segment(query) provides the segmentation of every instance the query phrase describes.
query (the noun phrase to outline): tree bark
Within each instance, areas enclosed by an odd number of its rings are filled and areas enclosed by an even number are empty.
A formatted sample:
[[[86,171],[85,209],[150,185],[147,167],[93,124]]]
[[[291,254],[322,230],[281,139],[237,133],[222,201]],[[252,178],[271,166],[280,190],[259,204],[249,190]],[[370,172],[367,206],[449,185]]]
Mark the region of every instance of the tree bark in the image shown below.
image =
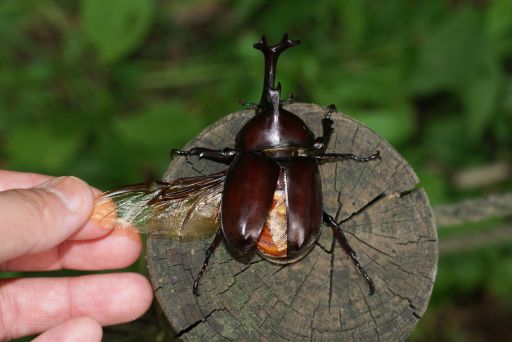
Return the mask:
[[[380,150],[382,159],[365,163],[349,161],[321,165],[324,209],[341,223],[347,239],[357,253],[360,262],[375,282],[376,292],[370,296],[367,285],[341,247],[335,242],[331,230],[324,226],[318,244],[306,257],[295,263],[283,266],[268,262],[256,255],[249,260],[235,259],[223,244],[216,251],[200,284],[200,297],[193,297],[192,284],[202,265],[205,251],[212,239],[184,242],[153,236],[148,239],[148,266],[158,302],[181,339],[189,341],[209,340],[264,341],[400,341],[407,337],[425,311],[433,288],[438,258],[438,240],[432,211],[425,192],[416,187],[418,180],[413,170],[391,145],[364,126],[347,116],[336,113],[333,117],[335,131],[327,151],[367,156]],[[214,148],[233,147],[235,135],[243,124],[253,115],[254,111],[246,110],[229,115],[207,128],[183,149],[195,146]],[[197,159],[178,157],[171,164],[163,179],[213,173],[225,169],[225,165]],[[321,120],[326,110],[313,104],[295,103],[285,107],[301,117],[317,136],[321,135]]]

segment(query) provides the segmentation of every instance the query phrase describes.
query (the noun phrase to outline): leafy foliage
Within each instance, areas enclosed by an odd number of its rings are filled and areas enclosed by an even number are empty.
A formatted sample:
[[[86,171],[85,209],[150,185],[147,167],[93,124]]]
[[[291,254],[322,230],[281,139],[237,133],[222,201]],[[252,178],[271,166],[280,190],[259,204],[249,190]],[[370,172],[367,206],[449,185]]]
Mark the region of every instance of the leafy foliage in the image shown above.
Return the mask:
[[[113,62],[125,56],[137,48],[149,29],[152,21],[153,4],[153,0],[133,0],[129,1],[119,0],[113,0],[106,2],[99,0],[86,0],[82,2],[82,11],[81,16],[83,24],[82,29],[86,36],[94,45],[98,51],[99,59],[105,62]]]

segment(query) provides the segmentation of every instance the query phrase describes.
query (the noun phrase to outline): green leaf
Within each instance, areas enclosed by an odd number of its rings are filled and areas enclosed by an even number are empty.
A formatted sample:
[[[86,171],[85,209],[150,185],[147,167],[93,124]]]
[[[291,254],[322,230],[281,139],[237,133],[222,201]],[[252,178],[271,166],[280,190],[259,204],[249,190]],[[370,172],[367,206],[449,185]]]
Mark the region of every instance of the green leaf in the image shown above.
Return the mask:
[[[157,149],[160,151],[169,152],[171,148],[179,148],[201,130],[204,124],[200,116],[192,114],[185,107],[178,103],[165,103],[163,104],[157,104],[133,116],[126,118],[116,124],[116,129],[126,141],[151,149]]]
[[[42,126],[40,127],[20,127],[9,132],[6,137],[7,142],[5,148],[5,152],[9,161],[9,167],[27,170],[58,174],[65,173],[66,164],[77,154],[81,144],[81,135],[76,133],[72,134],[67,134],[50,129],[49,127]]]
[[[509,295],[510,293],[510,287],[512,283],[512,259],[504,257],[500,254],[492,263],[492,272],[490,272],[490,276],[488,279],[488,287],[497,298],[502,298],[504,303],[510,305],[512,304],[512,300]]]
[[[447,181],[444,179],[443,175],[438,172],[434,172],[429,170],[425,168],[419,168],[417,170],[420,181],[420,186],[424,188],[428,195],[431,204],[436,204],[445,203],[448,199],[446,191],[448,187]]]
[[[463,95],[466,111],[467,120],[464,121],[467,128],[467,134],[469,139],[477,139],[481,137],[487,127],[488,127],[495,112],[499,85],[499,80],[496,74],[491,74],[469,83],[463,91]]]
[[[485,53],[485,42],[481,14],[471,8],[461,8],[452,15],[446,17],[443,23],[427,32],[420,45],[418,65],[413,77],[411,87],[415,93],[430,93],[440,90],[450,89],[464,83],[467,79],[477,68],[482,59],[482,53]]]
[[[447,113],[439,113],[439,116],[433,117],[429,120],[428,125],[425,127],[422,139],[422,145],[430,151],[435,159],[441,161],[445,164],[454,167],[460,167],[460,165],[466,165],[472,161],[472,159],[480,155],[468,153],[472,149],[467,138],[467,130],[465,126],[464,118],[460,114],[454,115]]]
[[[329,103],[334,101],[340,105],[340,108],[347,107],[355,109],[366,108],[396,107],[397,103],[404,102],[404,86],[399,64],[388,64],[384,66],[378,66],[359,61],[362,63],[353,70],[349,70],[345,71],[324,65],[317,66],[318,71],[314,69],[309,73],[313,74],[316,71],[317,79],[309,86],[309,90],[314,101],[320,103]],[[303,64],[309,63],[304,57]],[[307,66],[303,65],[302,68],[307,71]],[[313,61],[318,59],[311,58]]]
[[[184,63],[176,64],[170,66],[161,67],[154,71],[147,71],[142,75],[140,87],[142,89],[154,89],[174,87],[191,87],[201,85],[205,83],[212,82],[219,79],[226,80],[226,69],[216,64],[207,62],[200,60],[192,60]]]
[[[400,145],[406,142],[410,138],[414,131],[416,125],[414,116],[412,112],[406,108],[400,109],[383,109],[367,111],[363,114],[356,114],[352,116],[361,121],[370,128],[374,130],[378,134],[385,138],[393,145]]]
[[[368,22],[368,16],[365,12],[364,4],[360,1],[350,0],[352,1],[342,1],[338,2],[338,6],[339,16],[341,17],[340,21],[343,26],[343,45],[350,47],[352,51],[357,50],[362,45],[367,30]]]
[[[138,47],[148,32],[152,22],[154,5],[153,0],[111,0],[107,1],[97,0],[82,0],[82,27],[86,36],[97,49],[101,61],[107,63],[111,63],[120,59]]]
[[[486,14],[486,21],[488,32],[492,37],[498,40],[501,39],[507,39],[512,29],[512,22],[510,19],[510,15],[512,12],[512,1],[508,0],[495,0],[489,3],[489,9]]]

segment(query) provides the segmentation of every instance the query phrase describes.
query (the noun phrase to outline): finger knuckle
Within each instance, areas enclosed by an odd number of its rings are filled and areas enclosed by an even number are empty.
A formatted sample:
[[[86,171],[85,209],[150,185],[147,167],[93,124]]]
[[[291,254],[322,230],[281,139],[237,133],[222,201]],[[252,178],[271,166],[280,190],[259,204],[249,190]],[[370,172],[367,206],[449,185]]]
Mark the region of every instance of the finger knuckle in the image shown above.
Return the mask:
[[[16,208],[21,211],[18,213],[20,220],[22,217],[24,226],[23,228],[28,233],[23,235],[27,238],[27,245],[28,251],[32,250],[34,246],[31,246],[30,242],[35,243],[40,240],[40,238],[44,232],[40,227],[48,227],[51,223],[52,214],[51,213],[51,204],[48,202],[52,200],[41,191],[13,190],[13,196],[16,196],[21,204],[19,208]]]

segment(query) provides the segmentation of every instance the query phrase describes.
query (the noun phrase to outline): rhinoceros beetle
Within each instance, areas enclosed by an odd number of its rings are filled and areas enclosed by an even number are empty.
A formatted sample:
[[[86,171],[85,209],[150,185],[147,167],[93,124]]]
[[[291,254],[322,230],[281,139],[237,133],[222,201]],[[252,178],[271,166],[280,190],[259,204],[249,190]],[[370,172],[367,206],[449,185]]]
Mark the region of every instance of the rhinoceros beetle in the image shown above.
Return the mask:
[[[275,86],[275,76],[278,57],[283,51],[300,43],[289,39],[287,33],[277,45],[269,46],[264,36],[253,46],[264,54],[265,66],[264,83],[260,103],[250,105],[256,113],[240,130],[235,137],[235,149],[215,150],[202,147],[195,147],[188,150],[172,150],[172,156],[196,157],[228,165],[227,170],[206,176],[189,177],[129,186],[103,194],[97,200],[96,220],[110,219],[122,227],[135,229],[141,232],[163,234],[176,239],[195,239],[214,234],[214,238],[207,249],[203,265],[193,284],[193,294],[198,296],[199,282],[215,249],[224,241],[234,250],[243,254],[257,253],[263,258],[275,263],[285,264],[293,262],[305,256],[314,246],[320,234],[323,222],[332,229],[334,236],[353,262],[357,270],[367,281],[371,295],[375,290],[373,281],[357,260],[356,254],[349,244],[340,226],[333,217],[323,210],[322,193],[319,164],[347,160],[367,162],[380,158],[378,151],[370,156],[361,157],[345,153],[326,153],[326,149],[333,131],[332,115],[336,112],[334,105],[329,106],[322,121],[323,136],[317,137],[298,116],[284,109],[280,97],[281,85]]]

